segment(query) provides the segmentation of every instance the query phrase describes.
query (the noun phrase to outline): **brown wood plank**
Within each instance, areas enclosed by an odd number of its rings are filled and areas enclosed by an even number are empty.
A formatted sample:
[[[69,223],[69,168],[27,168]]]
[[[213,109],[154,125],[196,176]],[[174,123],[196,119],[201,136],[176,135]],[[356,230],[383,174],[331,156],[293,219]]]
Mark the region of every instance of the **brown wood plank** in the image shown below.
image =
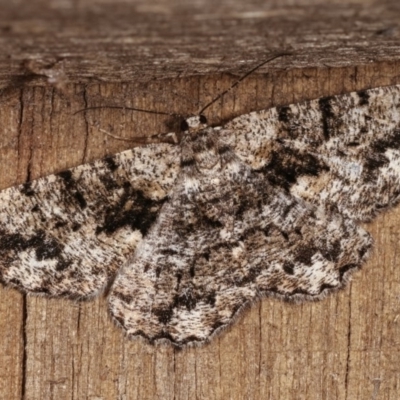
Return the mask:
[[[129,148],[132,143],[114,140],[98,129],[128,138],[167,131],[164,117],[106,109],[73,115],[74,111],[90,105],[125,105],[186,114],[194,113],[236,79],[238,71],[245,71],[260,61],[260,49],[283,51],[290,47],[296,54],[276,61],[247,79],[206,112],[213,124],[253,110],[366,88],[400,83],[396,23],[400,12],[396,2],[335,2],[334,6],[326,6],[317,1],[299,1],[296,6],[271,2],[269,11],[253,17],[248,13],[256,8],[255,3],[234,12],[233,2],[225,20],[223,6],[215,12],[210,38],[220,32],[221,38],[217,48],[204,39],[211,22],[202,19],[202,35],[188,34],[186,42],[175,32],[151,44],[151,32],[160,37],[166,32],[149,23],[164,15],[163,21],[178,24],[188,15],[171,13],[168,19],[161,11],[173,6],[164,4],[150,11],[144,3],[134,3],[146,17],[139,36],[134,21],[130,24],[118,4],[118,12],[88,1],[72,11],[54,10],[58,21],[67,15],[73,27],[57,35],[60,45],[56,46],[50,34],[58,23],[51,24],[51,9],[29,6],[13,19],[11,11],[0,19],[0,25],[11,38],[5,47],[16,52],[13,60],[0,51],[0,82],[10,85],[1,98],[0,113],[0,189]],[[85,303],[25,296],[12,289],[0,287],[0,399],[53,399],[286,399],[291,400],[398,399],[400,391],[400,275],[398,254],[400,211],[398,206],[367,226],[375,238],[375,250],[365,268],[357,274],[347,289],[320,302],[297,305],[286,304],[274,299],[264,299],[242,315],[233,327],[206,346],[178,351],[168,347],[154,347],[142,341],[129,341],[108,317],[106,299],[101,298]],[[67,79],[54,87],[44,76],[20,81],[20,63],[36,51],[39,59],[58,55],[67,43],[71,54],[63,67]],[[226,38],[234,23],[232,15],[242,21],[236,28],[236,47]],[[98,24],[90,19],[96,7],[100,10]],[[197,21],[207,13],[207,7],[197,11]],[[219,69],[236,75],[216,74]],[[248,37],[259,38],[250,45]],[[140,58],[146,45],[149,52]],[[312,16],[307,26],[307,10]],[[44,15],[36,21],[38,10]],[[31,47],[23,48],[30,38]]]
[[[255,62],[275,52],[289,51],[293,53],[292,59],[283,59],[278,63],[282,67],[306,68],[311,67],[344,67],[379,60],[391,61],[400,59],[398,21],[399,5],[397,0],[337,0],[333,1],[311,0],[282,1],[278,0],[237,2],[233,0],[184,2],[178,0],[158,1],[84,0],[66,3],[62,0],[34,0],[22,2],[5,2],[1,5],[0,28],[3,39],[0,43],[0,84],[16,83],[19,77],[31,82],[45,82],[57,76],[59,81],[92,82],[148,81],[154,79],[222,72],[235,73],[246,70],[248,63]]]

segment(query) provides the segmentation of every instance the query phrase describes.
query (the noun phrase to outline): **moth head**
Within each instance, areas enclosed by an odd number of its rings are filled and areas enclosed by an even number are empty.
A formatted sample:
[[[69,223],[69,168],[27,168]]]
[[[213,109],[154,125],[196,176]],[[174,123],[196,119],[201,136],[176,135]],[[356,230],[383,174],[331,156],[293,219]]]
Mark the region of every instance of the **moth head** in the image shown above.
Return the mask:
[[[192,116],[182,120],[181,125],[181,131],[184,132],[196,132],[207,127],[207,120],[205,116],[203,115],[199,115],[197,116]]]

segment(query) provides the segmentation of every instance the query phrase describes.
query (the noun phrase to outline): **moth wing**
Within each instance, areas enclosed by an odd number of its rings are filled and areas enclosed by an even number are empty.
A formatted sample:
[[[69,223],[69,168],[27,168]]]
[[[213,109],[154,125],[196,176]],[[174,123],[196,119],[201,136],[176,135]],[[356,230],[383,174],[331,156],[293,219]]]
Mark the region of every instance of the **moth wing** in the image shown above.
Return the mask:
[[[228,142],[241,160],[255,170],[264,172],[266,181],[273,185],[283,187],[292,194],[325,209],[336,210],[358,221],[369,221],[380,211],[397,203],[400,195],[400,86],[390,86],[324,98],[243,115],[229,122],[220,132],[222,139]]]
[[[93,296],[104,288],[118,269],[133,252],[154,221],[174,182],[178,171],[178,155],[176,147],[166,144],[160,144],[135,148],[90,164],[83,165],[18,186],[0,191],[0,278],[2,282],[32,293],[73,298],[83,298]]]
[[[146,237],[139,245],[134,257],[120,271],[110,293],[109,301],[111,314],[130,336],[142,336],[153,342],[168,340],[177,346],[208,341],[214,334],[233,322],[242,308],[264,295],[273,295],[287,300],[316,299],[343,286],[349,276],[364,260],[371,244],[370,236],[351,220],[335,213],[324,211],[293,196],[282,188],[266,184],[263,174],[252,170],[244,164],[224,145],[218,145],[221,162],[215,165],[212,158],[219,152],[209,147],[218,132],[200,135],[193,147],[201,150],[183,169],[171,198],[163,208],[158,219]],[[201,163],[211,166],[201,170]]]

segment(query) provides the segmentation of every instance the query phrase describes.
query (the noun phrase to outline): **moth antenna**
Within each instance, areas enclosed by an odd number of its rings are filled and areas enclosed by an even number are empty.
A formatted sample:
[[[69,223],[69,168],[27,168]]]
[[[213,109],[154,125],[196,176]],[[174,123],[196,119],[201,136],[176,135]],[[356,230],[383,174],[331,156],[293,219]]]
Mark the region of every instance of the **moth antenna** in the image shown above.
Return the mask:
[[[276,59],[284,56],[291,55],[291,53],[282,53],[271,57],[259,64],[254,67],[242,76],[236,81],[228,88],[222,92],[215,98],[210,102],[203,107],[198,113],[198,115],[202,114],[204,111],[221,98],[235,87],[242,81],[257,70],[266,64]],[[151,114],[166,115],[168,116],[181,118],[183,117],[181,114],[150,110],[133,107],[117,106],[93,106],[82,109],[76,111],[72,114],[74,115],[88,110],[101,109],[105,108],[110,109],[117,109],[133,111],[141,112]],[[104,131],[99,128],[102,132],[118,140],[125,140],[125,139],[115,136],[108,132]]]
[[[132,111],[136,111],[145,113],[152,114],[166,115],[176,117],[181,117],[181,114],[162,112],[163,111],[158,111],[143,109],[131,107],[119,106],[91,106],[93,107],[89,107],[82,109],[78,110],[72,114],[74,115],[88,110],[101,109],[107,108],[108,109],[119,109]]]
[[[128,142],[132,142],[140,144],[163,143],[168,143],[175,144],[179,143],[178,139],[174,132],[164,133],[154,135],[150,136],[143,136],[132,138],[124,138],[114,134],[95,125],[90,124],[90,126],[96,128],[101,132],[110,137],[116,140]]]
[[[257,70],[266,64],[276,59],[287,55],[292,55],[289,53],[283,53],[274,56],[268,59],[257,65],[250,70],[242,76],[229,87],[210,102],[200,110],[198,114],[200,115],[201,114],[208,108],[226,94],[239,84],[242,81]]]

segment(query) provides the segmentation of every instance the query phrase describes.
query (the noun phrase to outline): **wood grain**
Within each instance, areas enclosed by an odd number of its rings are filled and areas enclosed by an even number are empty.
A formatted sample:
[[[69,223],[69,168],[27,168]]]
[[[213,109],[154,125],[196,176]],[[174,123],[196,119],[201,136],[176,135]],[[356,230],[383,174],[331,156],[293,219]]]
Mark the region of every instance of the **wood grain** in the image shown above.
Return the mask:
[[[400,60],[399,25],[400,3],[396,0],[269,0],[223,1],[201,0],[189,2],[178,0],[133,1],[119,0],[24,0],[16,2],[1,2],[0,31],[2,35],[0,42],[0,84],[46,82],[56,75],[61,80],[66,79],[74,83],[93,82],[150,81],[155,79],[224,73],[237,73],[247,71],[248,65],[277,52],[291,52],[293,57],[275,62],[282,68],[345,67],[377,61]]]
[[[375,238],[375,250],[370,260],[346,289],[320,302],[291,305],[272,299],[263,299],[242,315],[234,326],[207,346],[178,351],[166,346],[154,347],[142,341],[130,341],[110,321],[105,297],[82,303],[26,296],[12,289],[0,288],[0,399],[243,399],[334,400],[353,399],[396,400],[400,393],[400,265],[398,254],[400,230],[400,208],[396,207],[366,226]],[[150,67],[162,47],[177,37],[177,32],[152,45],[148,26],[141,32],[149,41],[149,53],[134,64],[137,55],[124,59],[120,45],[103,49],[116,57],[87,57],[66,33],[60,36],[68,37],[71,54],[81,54],[82,70],[72,55],[58,82],[49,82],[47,75],[21,81],[22,72],[6,63],[4,55],[0,56],[0,74],[3,83],[8,85],[1,98],[0,115],[0,189],[132,147],[132,142],[115,140],[101,131],[106,130],[125,139],[168,131],[172,121],[165,117],[119,110],[103,109],[73,115],[76,110],[95,105],[123,105],[186,114],[195,113],[211,99],[234,82],[239,71],[249,70],[260,59],[256,52],[246,51],[246,40],[233,51],[224,35],[226,21],[222,20],[214,33],[220,31],[219,53],[199,51],[197,59],[190,51],[182,63],[185,46],[198,46],[195,35],[188,37],[186,45],[179,38],[175,48],[156,66]],[[337,1],[337,14],[350,16],[341,24],[333,20],[331,33],[344,48],[339,52],[328,46],[326,63],[315,57],[318,48],[321,56],[325,37],[314,25],[310,24],[310,35],[314,35],[316,46],[271,64],[247,79],[207,111],[207,118],[215,125],[252,110],[361,89],[400,83],[400,63],[397,59],[398,46],[380,43],[380,51],[372,49],[377,43],[369,35],[362,44],[354,39],[367,25],[357,24],[352,9],[359,7],[359,16],[376,28],[389,25],[398,13],[394,2],[365,2],[391,16],[374,23],[358,2],[349,3]],[[100,28],[87,25],[95,2],[87,2],[88,12],[82,2],[82,30],[76,36],[89,47],[95,43]],[[46,24],[26,52],[44,52],[43,40],[49,40],[48,54],[58,52]],[[305,7],[305,1],[298,6],[270,6],[295,28],[300,6]],[[107,10],[109,22],[104,31],[118,33],[112,10],[98,6],[103,16]],[[247,26],[267,25],[269,14],[254,19],[248,14]],[[280,38],[275,47],[283,52],[284,32],[268,31]],[[396,32],[380,34],[388,43],[398,37]],[[14,28],[23,26],[20,16],[8,22]],[[36,27],[33,10],[24,23]],[[20,28],[23,43],[31,33]],[[176,14],[173,19],[177,24],[186,14]],[[17,58],[20,62],[24,56],[18,49]],[[329,17],[320,10],[321,21]],[[345,29],[349,38],[347,43],[342,34]],[[318,2],[312,0],[309,7],[317,7]],[[43,12],[46,16],[52,14],[47,7]],[[106,33],[98,40],[104,45]],[[162,4],[156,10],[170,7]]]

